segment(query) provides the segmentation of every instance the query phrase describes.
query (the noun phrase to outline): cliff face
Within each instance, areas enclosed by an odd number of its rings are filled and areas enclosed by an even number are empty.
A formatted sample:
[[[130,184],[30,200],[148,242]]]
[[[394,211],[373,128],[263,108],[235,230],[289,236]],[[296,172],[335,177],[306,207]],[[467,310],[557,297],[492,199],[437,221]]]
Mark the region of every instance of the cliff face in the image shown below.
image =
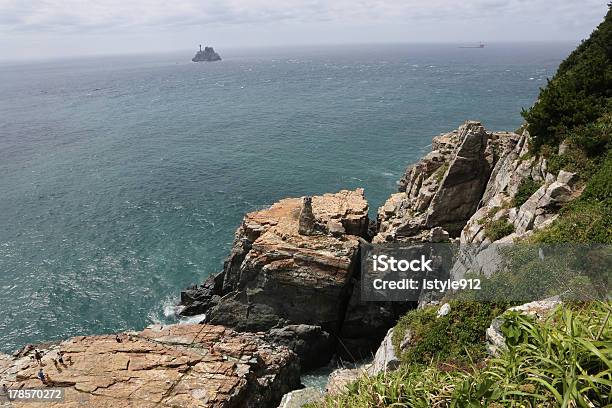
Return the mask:
[[[349,352],[359,352],[364,343],[377,342],[381,325],[390,324],[388,311],[379,312],[361,304],[353,290],[359,274],[359,259],[360,241],[368,234],[368,206],[361,189],[312,197],[311,207],[315,222],[312,233],[300,233],[303,199],[283,199],[267,209],[247,214],[237,232],[233,247],[221,273],[208,279],[202,286],[190,288],[182,293],[183,314],[189,315],[205,313],[207,322],[223,325],[245,331],[270,331],[270,335],[284,341],[289,331],[305,346],[298,349],[305,367],[317,366],[325,363],[334,352],[338,335],[354,347]],[[344,324],[356,318],[362,319],[367,313],[370,317],[371,327],[361,321],[361,330],[357,333]]]
[[[58,344],[39,348],[44,354],[42,361],[44,373],[49,376],[49,386],[64,388],[66,401],[56,404],[47,402],[35,403],[22,403],[12,402],[12,406],[34,407],[38,406],[139,407],[249,407],[276,406],[283,394],[299,386],[299,366],[296,355],[285,347],[268,344],[257,334],[241,333],[219,326],[192,324],[191,325],[153,326],[141,332],[119,334],[118,342],[115,335],[76,337]],[[0,379],[9,389],[41,387],[41,382],[37,377],[39,366],[33,357],[34,351],[26,349],[14,356],[0,358]],[[60,350],[63,354],[64,365],[57,362]]]
[[[507,242],[530,235],[532,231],[548,225],[554,220],[561,205],[580,194],[576,175],[564,171],[554,174],[548,173],[545,159],[528,156],[529,135],[526,131],[522,135],[506,132],[489,132],[478,122],[466,122],[458,130],[435,137],[432,144],[432,152],[415,164],[408,167],[399,184],[399,192],[392,195],[378,211],[379,228],[373,242],[412,241],[434,241],[457,236],[462,244],[487,244],[502,239]],[[495,239],[486,233],[487,223],[505,219],[514,231],[509,235]],[[529,192],[524,203],[517,203],[515,199],[525,181],[538,186],[535,192]]]
[[[374,238],[373,242],[416,241],[440,242],[455,237],[462,246],[459,259],[451,272],[453,276],[460,277],[469,269],[478,272],[486,272],[487,254],[486,250],[492,242],[508,243],[528,237],[536,230],[546,227],[555,220],[562,205],[579,196],[583,192],[576,175],[562,170],[557,174],[548,172],[546,159],[529,156],[530,135],[526,131],[520,134],[505,132],[489,132],[478,122],[466,122],[458,130],[435,137],[432,143],[432,151],[417,163],[408,167],[399,184],[399,192],[392,195],[378,211],[378,233]]]
[[[419,240],[432,241],[443,239],[448,235],[455,237],[460,235],[462,229],[478,208],[488,185],[492,170],[500,159],[507,155],[519,138],[517,134],[504,132],[490,133],[478,122],[467,122],[457,130],[435,137],[432,142],[432,151],[417,163],[408,167],[399,184],[399,192],[392,195],[378,212],[379,231],[373,242],[412,241]]]

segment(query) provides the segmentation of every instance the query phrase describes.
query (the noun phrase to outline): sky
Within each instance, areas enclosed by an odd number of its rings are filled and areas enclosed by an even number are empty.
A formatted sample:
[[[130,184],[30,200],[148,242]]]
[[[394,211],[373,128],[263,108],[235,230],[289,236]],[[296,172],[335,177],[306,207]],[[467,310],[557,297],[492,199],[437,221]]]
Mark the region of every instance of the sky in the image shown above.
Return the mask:
[[[607,0],[0,0],[0,60],[65,57],[70,56],[159,52],[194,49],[201,43],[221,48],[246,48],[266,46],[341,44],[449,42],[462,43],[483,41],[491,42],[554,41],[578,42],[587,37],[607,12]]]

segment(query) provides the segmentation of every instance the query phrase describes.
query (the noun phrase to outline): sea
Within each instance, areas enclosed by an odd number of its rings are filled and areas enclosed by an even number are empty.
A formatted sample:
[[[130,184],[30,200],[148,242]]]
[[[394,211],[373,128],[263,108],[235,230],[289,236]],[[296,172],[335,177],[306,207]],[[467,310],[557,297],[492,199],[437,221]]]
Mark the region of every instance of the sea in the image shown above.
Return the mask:
[[[432,136],[457,128],[464,120],[480,120],[490,130],[514,130],[522,124],[521,110],[535,103],[539,90],[575,45],[562,43],[490,44],[483,49],[459,48],[457,44],[401,44],[217,50],[224,61],[212,63],[191,63],[192,51],[161,54],[74,58],[0,63],[0,352],[11,352],[24,345],[82,335],[141,329],[150,324],[179,321],[174,313],[180,290],[220,270],[243,214],[266,207],[284,197],[319,194],[363,187],[373,216],[389,194],[395,191],[404,168],[430,150]]]

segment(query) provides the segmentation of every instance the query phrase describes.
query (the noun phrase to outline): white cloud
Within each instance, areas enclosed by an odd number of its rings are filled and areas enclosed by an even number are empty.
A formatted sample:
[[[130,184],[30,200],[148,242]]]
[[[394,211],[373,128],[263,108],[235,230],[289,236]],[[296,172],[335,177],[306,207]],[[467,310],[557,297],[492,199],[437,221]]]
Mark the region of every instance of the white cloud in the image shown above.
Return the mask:
[[[65,31],[78,30],[130,30],[142,27],[170,27],[178,25],[231,24],[250,22],[267,22],[292,20],[302,22],[325,21],[353,22],[384,21],[399,22],[403,21],[461,19],[479,19],[491,17],[525,17],[536,16],[544,21],[554,19],[567,24],[579,24],[585,18],[592,18],[593,13],[601,17],[602,4],[601,0],[566,1],[536,0],[469,0],[465,1],[433,0],[214,0],[184,0],[180,1],[154,0],[0,0],[0,29],[21,31],[34,30]]]
[[[203,41],[224,47],[303,44],[446,41],[451,42],[472,41],[579,40],[586,37],[601,20],[607,9],[606,0],[323,0],[0,0],[0,58],[23,58],[71,55],[165,51],[193,45]]]

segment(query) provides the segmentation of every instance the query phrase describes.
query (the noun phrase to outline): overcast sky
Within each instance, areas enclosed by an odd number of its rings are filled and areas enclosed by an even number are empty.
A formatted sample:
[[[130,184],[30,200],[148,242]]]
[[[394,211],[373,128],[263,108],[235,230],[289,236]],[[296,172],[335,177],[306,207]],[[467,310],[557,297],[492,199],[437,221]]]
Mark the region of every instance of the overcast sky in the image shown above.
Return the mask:
[[[200,43],[211,44],[218,48],[288,45],[399,42],[546,41],[578,41],[586,37],[602,19],[607,9],[607,0],[0,0],[0,59],[20,59],[98,54],[115,54],[192,49]]]

